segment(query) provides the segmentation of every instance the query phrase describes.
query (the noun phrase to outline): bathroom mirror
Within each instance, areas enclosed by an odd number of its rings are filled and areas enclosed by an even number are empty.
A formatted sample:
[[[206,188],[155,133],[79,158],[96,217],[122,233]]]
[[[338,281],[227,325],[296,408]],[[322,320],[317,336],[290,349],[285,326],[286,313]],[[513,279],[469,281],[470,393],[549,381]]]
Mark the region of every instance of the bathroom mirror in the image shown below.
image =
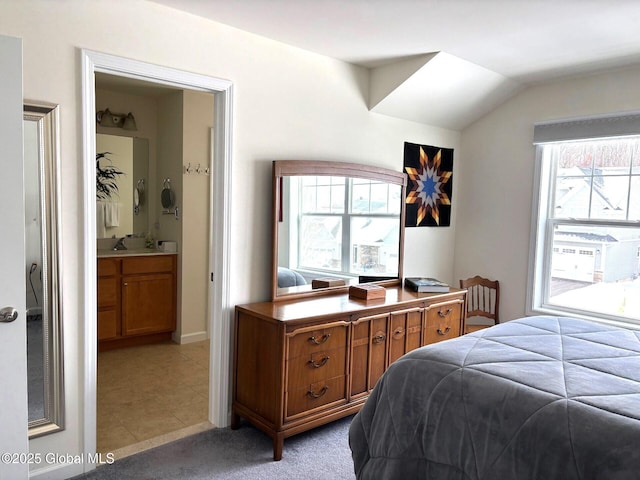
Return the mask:
[[[108,197],[98,200],[96,225],[98,238],[122,237],[132,234],[143,237],[150,231],[149,218],[149,201],[148,188],[150,184],[149,177],[149,141],[145,138],[131,137],[98,133],[96,137],[96,152],[104,154],[105,158],[100,160],[100,165],[104,167],[110,166],[123,173],[115,176],[114,181],[118,189]]]
[[[58,109],[56,105],[28,101],[24,106],[24,163],[25,207],[26,297],[27,313],[28,417],[30,438],[64,429],[64,389],[63,378],[61,293],[59,268],[60,250],[59,232],[60,232]]]
[[[399,284],[402,278],[406,177],[405,173],[367,165],[339,162],[290,160],[273,162],[273,251],[272,296],[273,301],[345,291],[353,284],[373,282],[385,285]]]

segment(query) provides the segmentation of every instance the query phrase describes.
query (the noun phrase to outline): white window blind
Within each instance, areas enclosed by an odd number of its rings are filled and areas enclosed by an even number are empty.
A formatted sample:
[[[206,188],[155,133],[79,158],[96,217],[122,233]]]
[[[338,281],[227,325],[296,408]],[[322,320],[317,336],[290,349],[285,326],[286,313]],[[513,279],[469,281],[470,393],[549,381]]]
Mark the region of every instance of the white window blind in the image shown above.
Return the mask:
[[[594,116],[577,119],[542,122],[535,125],[534,130],[534,144],[541,144],[577,140],[627,136],[640,134],[640,112],[630,112],[622,114]]]

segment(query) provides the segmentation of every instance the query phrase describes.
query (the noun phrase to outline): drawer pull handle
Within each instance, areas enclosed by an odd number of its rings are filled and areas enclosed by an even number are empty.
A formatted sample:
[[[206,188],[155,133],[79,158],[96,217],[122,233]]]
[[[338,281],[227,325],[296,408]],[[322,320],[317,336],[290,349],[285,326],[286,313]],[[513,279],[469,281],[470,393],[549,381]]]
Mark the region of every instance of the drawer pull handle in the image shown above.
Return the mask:
[[[372,342],[375,344],[377,344],[381,343],[385,340],[386,336],[385,334],[378,334],[372,338]]]
[[[438,311],[438,315],[441,317],[445,317],[449,315],[452,311],[452,309],[450,308],[443,312],[440,310]]]
[[[440,328],[437,329],[437,333],[440,335],[446,335],[451,329],[450,325],[449,327],[448,325],[443,332]]]
[[[325,365],[328,361],[330,357],[328,356],[324,356],[320,362],[321,363],[316,363],[315,360],[312,359],[308,361],[308,365],[309,364],[315,368],[319,368]]]
[[[308,341],[316,345],[320,345],[325,343],[329,338],[332,335],[330,334],[324,334],[319,341],[315,336],[311,336]]]
[[[395,339],[400,338],[403,336],[404,336],[404,332],[403,328],[398,328],[394,331],[393,335]]]
[[[316,398],[315,399],[322,397],[328,390],[330,388],[326,385],[317,393],[312,390],[312,389],[307,392],[307,395],[312,398]]]

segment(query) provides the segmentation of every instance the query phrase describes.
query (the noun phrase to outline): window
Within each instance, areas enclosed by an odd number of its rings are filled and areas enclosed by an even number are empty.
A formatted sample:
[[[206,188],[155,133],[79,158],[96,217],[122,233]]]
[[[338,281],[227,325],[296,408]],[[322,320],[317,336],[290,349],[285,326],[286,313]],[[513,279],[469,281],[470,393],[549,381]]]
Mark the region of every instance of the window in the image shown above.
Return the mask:
[[[363,179],[325,176],[309,177],[299,177],[298,185],[292,185],[292,189],[300,191],[296,225],[299,249],[296,267],[309,271],[358,275],[390,276],[397,275],[398,261],[399,224],[398,219],[402,203],[400,186]]]
[[[565,122],[536,128],[538,192],[533,235],[536,241],[530,264],[529,309],[531,313],[551,313],[583,316],[625,322],[640,323],[640,188],[640,135],[629,135],[629,128],[619,128],[599,135],[598,128],[611,128],[609,121],[640,131],[635,124],[638,116],[630,116],[625,123],[625,116],[584,122]]]

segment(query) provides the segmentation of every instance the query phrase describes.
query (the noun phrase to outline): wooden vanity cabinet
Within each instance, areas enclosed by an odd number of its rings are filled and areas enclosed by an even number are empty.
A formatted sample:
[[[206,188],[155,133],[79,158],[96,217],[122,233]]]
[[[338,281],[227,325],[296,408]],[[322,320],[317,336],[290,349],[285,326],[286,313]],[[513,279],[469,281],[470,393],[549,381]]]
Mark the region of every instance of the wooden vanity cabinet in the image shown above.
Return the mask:
[[[98,258],[98,331],[99,349],[104,350],[171,339],[171,333],[176,327],[176,267],[177,255],[138,255]]]
[[[114,339],[120,336],[119,308],[120,288],[118,280],[119,266],[117,259],[112,258],[98,259],[98,283],[97,302],[98,310],[97,314],[98,320],[98,341],[104,340]]]
[[[232,428],[239,428],[241,416],[273,438],[274,460],[281,460],[284,438],[355,413],[359,410],[380,377],[391,363],[415,348],[460,335],[464,331],[466,290],[452,289],[449,293],[421,294],[398,287],[387,288],[386,299],[368,301],[351,299],[345,294],[290,301],[268,302],[236,306],[235,317]]]

